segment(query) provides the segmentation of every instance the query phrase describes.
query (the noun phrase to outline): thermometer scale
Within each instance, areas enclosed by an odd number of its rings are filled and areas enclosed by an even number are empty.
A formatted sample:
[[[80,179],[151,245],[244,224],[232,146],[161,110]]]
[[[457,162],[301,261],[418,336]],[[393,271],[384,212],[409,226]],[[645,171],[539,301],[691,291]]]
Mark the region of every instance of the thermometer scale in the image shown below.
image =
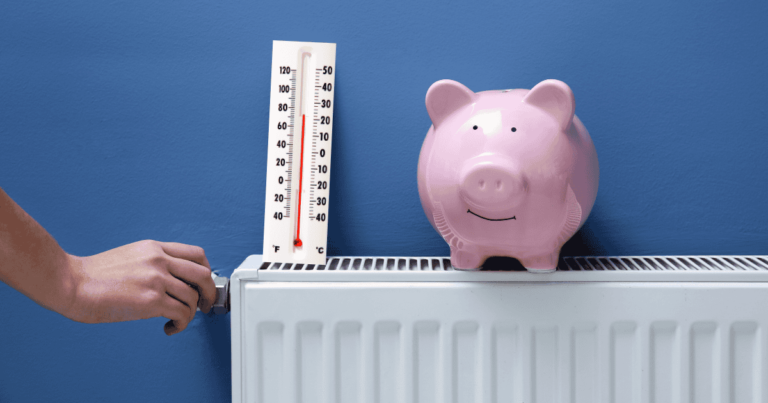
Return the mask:
[[[336,44],[325,43],[274,41],[271,78],[268,157],[263,249],[264,261],[324,265],[326,261],[326,254],[331,148],[334,90],[334,79]]]

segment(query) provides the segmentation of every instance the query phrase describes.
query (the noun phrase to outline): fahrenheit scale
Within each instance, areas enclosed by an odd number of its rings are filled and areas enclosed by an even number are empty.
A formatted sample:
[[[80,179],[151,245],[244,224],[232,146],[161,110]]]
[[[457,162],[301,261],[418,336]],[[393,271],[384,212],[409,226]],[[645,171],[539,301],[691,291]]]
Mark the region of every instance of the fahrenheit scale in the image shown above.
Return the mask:
[[[324,43],[273,41],[273,52],[270,96],[269,135],[263,254],[265,261],[322,265],[326,263],[326,252],[333,111],[336,44]]]

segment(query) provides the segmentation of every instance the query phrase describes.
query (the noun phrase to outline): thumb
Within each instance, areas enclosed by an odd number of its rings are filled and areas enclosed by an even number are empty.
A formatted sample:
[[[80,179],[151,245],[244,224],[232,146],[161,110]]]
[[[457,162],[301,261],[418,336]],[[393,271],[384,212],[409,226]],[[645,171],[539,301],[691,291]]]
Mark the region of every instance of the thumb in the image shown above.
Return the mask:
[[[179,328],[178,327],[173,320],[169,320],[164,326],[164,331],[166,335],[171,336],[179,332]]]

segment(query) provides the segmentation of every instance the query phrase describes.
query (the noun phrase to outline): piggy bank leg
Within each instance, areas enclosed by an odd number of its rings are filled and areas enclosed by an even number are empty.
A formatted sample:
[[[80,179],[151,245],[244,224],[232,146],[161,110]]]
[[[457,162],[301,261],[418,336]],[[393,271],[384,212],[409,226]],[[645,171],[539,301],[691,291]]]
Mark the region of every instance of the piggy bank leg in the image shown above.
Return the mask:
[[[460,250],[454,247],[451,247],[451,264],[454,268],[464,270],[475,270],[479,269],[483,261],[482,256],[474,252],[466,250]]]
[[[536,273],[548,273],[556,271],[559,255],[559,250],[558,250],[548,255],[541,255],[523,259],[519,261],[529,272]]]

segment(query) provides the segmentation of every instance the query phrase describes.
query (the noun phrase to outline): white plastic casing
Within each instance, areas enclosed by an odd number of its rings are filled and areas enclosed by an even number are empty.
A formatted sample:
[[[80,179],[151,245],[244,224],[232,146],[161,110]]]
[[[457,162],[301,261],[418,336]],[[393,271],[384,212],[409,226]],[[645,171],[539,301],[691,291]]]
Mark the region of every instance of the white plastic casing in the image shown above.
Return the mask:
[[[335,77],[336,43],[326,43],[274,41],[273,46],[268,145],[263,251],[263,255],[271,261],[298,263],[321,264],[326,260],[328,217],[330,198],[330,172]]]
[[[768,402],[768,259],[762,257],[589,258],[561,261],[560,270],[549,275],[523,272],[465,272],[452,270],[442,258],[334,258],[324,267],[315,267],[262,264],[261,255],[249,256],[231,277],[233,402],[550,402]]]

